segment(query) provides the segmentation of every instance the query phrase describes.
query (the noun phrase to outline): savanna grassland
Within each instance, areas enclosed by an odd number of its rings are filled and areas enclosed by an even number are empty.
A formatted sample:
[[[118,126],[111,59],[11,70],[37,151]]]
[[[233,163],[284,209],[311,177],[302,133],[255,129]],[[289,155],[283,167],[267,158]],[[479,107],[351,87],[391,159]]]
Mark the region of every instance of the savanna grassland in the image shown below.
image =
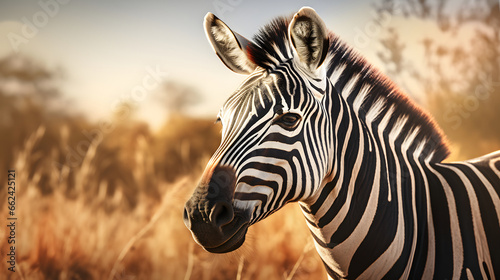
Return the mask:
[[[65,167],[59,170],[52,164],[65,148],[56,146],[46,150],[41,144],[48,135],[46,126],[39,126],[15,151],[12,169],[16,170],[16,250],[17,260],[15,273],[8,273],[6,260],[2,262],[0,270],[9,279],[292,279],[321,279],[324,274],[323,268],[315,252],[306,226],[297,207],[289,207],[250,229],[245,246],[236,252],[226,255],[211,255],[196,245],[182,220],[183,204],[191,194],[208,154],[194,162],[192,171],[170,180],[156,174],[154,161],[154,145],[142,134],[126,140],[134,146],[129,148],[130,158],[123,161],[125,170],[117,170],[113,165],[107,166],[107,174],[112,173],[128,172],[128,178],[114,182],[106,175],[101,174],[98,161],[107,161],[99,157],[99,151],[107,140],[91,142],[79,166],[71,168]],[[184,139],[169,139],[170,143],[193,145],[191,141]],[[1,217],[7,217],[7,204],[2,203]],[[8,232],[0,231],[0,240],[6,240]],[[6,242],[2,242],[2,255],[5,256]],[[6,201],[6,195],[2,193],[2,202]],[[187,160],[181,156],[178,163]]]

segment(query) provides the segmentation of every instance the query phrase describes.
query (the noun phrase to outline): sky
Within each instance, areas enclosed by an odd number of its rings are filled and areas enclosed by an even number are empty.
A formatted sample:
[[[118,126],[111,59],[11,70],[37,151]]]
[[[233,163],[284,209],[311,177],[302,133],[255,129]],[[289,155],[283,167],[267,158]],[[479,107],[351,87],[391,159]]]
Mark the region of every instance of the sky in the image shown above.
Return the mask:
[[[131,102],[138,107],[138,117],[157,127],[164,121],[167,113],[160,103],[158,95],[165,93],[160,90],[161,81],[170,80],[192,86],[200,95],[200,101],[188,111],[193,115],[214,118],[224,101],[246,77],[232,72],[221,63],[208,43],[202,25],[206,12],[213,12],[235,31],[250,39],[265,24],[276,16],[293,14],[304,6],[312,6],[325,22],[327,27],[355,48],[377,66],[383,68],[376,56],[378,36],[385,30],[374,28],[373,1],[259,1],[239,0],[177,1],[59,0],[44,0],[34,1],[2,0],[0,7],[0,57],[15,53],[27,55],[52,68],[61,68],[65,74],[61,86],[65,98],[70,101],[71,110],[84,114],[94,121],[109,118],[116,108],[116,104],[123,101]],[[404,20],[396,16],[389,18],[383,29],[391,25],[406,29],[407,38],[403,38],[408,45],[416,45],[425,34],[439,37],[436,28],[428,23],[413,24],[411,20]],[[415,49],[409,49],[417,55],[423,55]]]

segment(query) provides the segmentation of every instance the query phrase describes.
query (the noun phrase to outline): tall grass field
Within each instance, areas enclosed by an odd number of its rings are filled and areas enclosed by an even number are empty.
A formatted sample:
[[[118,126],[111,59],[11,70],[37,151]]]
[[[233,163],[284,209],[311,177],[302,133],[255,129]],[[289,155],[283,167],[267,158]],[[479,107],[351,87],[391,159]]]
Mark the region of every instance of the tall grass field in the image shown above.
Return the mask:
[[[146,135],[140,132],[140,125],[125,130],[117,127],[113,133],[123,133],[122,137],[113,134],[100,137],[95,132],[91,141],[85,141],[84,137],[72,142],[68,139],[74,127],[54,127],[38,126],[21,142],[13,146],[12,161],[0,178],[5,186],[7,181],[7,169],[15,169],[15,215],[16,219],[15,248],[16,260],[14,273],[7,269],[11,266],[7,261],[9,231],[0,230],[2,260],[0,268],[1,279],[226,279],[324,279],[326,274],[314,247],[298,205],[290,205],[250,229],[245,244],[235,252],[224,255],[210,254],[197,245],[182,220],[183,206],[195,187],[211,151],[218,140],[217,131],[212,122],[179,118],[172,119],[158,135]],[[186,127],[187,123],[212,132],[214,143],[208,143],[190,135],[183,135],[182,127]],[[4,222],[9,215],[6,191],[0,195],[0,215]],[[81,158],[75,157],[79,144],[86,149]],[[190,170],[173,168],[183,164]],[[120,140],[127,139],[122,143],[115,143]]]

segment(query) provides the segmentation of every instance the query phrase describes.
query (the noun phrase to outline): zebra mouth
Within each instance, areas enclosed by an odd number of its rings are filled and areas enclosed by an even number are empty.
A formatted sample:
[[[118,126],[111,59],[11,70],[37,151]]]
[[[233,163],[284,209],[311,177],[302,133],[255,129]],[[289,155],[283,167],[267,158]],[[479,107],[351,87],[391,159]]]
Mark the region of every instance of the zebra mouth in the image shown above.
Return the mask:
[[[224,242],[221,244],[215,247],[209,247],[211,248],[204,247],[205,250],[211,253],[227,253],[233,251],[237,249],[244,243],[247,230],[248,230],[248,224],[246,223],[240,227],[235,233]]]
[[[242,223],[236,231],[234,231],[234,227],[238,225],[238,219],[234,219],[232,223],[222,227],[222,234],[224,235],[230,232],[235,232],[226,238],[227,239],[220,244],[214,247],[206,247],[202,245],[204,249],[211,253],[216,253],[220,254],[227,253],[231,252],[241,247],[245,241],[245,237],[248,229],[249,223],[247,222]]]

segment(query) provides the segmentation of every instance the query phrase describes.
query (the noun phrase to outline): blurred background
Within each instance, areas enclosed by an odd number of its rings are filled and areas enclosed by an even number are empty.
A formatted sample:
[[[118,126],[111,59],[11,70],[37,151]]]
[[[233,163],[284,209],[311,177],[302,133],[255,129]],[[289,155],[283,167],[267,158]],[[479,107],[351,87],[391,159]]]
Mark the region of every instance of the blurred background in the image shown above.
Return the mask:
[[[0,262],[0,274],[10,279],[325,279],[325,272],[317,255],[298,207],[291,205],[250,229],[246,242],[241,249],[227,255],[210,255],[197,246],[182,221],[182,206],[191,194],[204,167],[220,141],[220,126],[214,123],[219,107],[244,78],[228,70],[219,60],[206,40],[202,26],[203,16],[210,10],[237,32],[249,38],[274,16],[293,14],[303,6],[312,6],[325,21],[326,25],[397,83],[414,100],[430,112],[448,136],[452,149],[449,161],[471,158],[500,149],[500,0],[462,0],[266,1],[231,0],[199,1],[111,1],[55,0],[23,1],[7,0],[0,3],[0,171],[0,182],[7,182],[7,169],[16,169],[17,262],[15,274],[8,272],[6,261]],[[0,215],[7,217],[7,192],[0,194]],[[7,233],[0,230],[1,255],[7,255]]]

